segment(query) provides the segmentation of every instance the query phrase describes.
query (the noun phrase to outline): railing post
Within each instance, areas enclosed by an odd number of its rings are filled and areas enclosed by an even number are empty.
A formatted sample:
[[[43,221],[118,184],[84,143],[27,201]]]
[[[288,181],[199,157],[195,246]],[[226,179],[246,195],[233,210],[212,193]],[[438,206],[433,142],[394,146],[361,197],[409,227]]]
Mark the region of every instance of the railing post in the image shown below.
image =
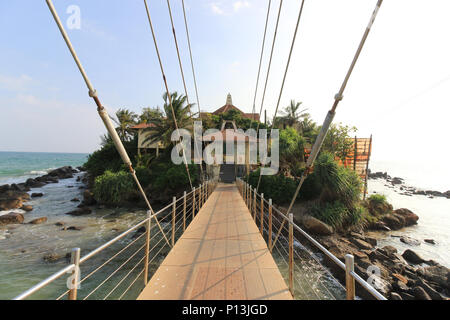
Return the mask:
[[[252,193],[251,192],[251,188],[252,188],[250,184],[248,187],[247,207],[250,211],[251,213],[251,208],[250,206]]]
[[[294,265],[294,257],[293,252],[294,248],[293,229],[293,215],[291,212],[289,215],[289,289],[293,297],[294,295],[294,284],[293,279],[294,273],[293,275],[294,269],[293,271]]]
[[[261,197],[260,214],[260,231],[262,236],[263,236],[264,218],[264,195],[262,192]]]
[[[172,247],[174,247],[175,241],[175,228],[176,210],[176,197],[173,197],[173,201],[172,218]]]
[[[271,253],[272,253],[272,199],[269,199],[269,208],[268,227],[269,228],[268,233],[268,246]]]
[[[184,191],[183,202],[183,233],[186,229],[186,205],[187,197],[187,193],[188,192]]]
[[[256,198],[257,194],[256,192],[256,188],[254,188],[253,203],[253,213],[254,219],[256,222]]]
[[[202,186],[200,183],[199,187],[198,204],[198,210],[199,212],[202,206]]]
[[[80,277],[80,269],[79,265],[80,257],[80,248],[73,248],[71,254],[71,261],[70,263],[75,265],[71,273],[71,277],[69,278],[71,281],[69,285],[70,285],[70,290],[68,294],[68,299],[71,300],[77,300],[77,290],[79,285]]]
[[[350,254],[346,254],[348,255],[345,255],[346,277],[346,294],[347,300],[354,300],[355,298],[355,280],[353,276],[352,277],[351,272],[354,272],[354,256]]]
[[[148,218],[147,225],[147,230],[145,256],[144,275],[144,284],[147,285],[148,281],[148,267],[150,250],[151,224],[151,212],[149,209],[147,212],[147,220]]]
[[[193,187],[193,191],[192,195],[193,193],[192,204],[192,219],[196,218],[195,217],[195,213],[196,199],[195,200],[196,196],[196,189],[197,188]]]

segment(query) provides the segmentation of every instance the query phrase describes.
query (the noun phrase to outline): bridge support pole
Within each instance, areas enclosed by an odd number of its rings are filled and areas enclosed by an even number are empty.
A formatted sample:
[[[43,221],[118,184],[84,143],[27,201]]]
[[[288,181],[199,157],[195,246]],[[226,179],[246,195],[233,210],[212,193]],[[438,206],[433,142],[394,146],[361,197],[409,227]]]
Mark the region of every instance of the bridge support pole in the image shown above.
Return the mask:
[[[186,207],[187,195],[186,191],[184,191],[183,202],[183,233],[186,229]]]
[[[79,266],[80,258],[80,248],[76,248],[72,250],[71,255],[71,264],[74,264],[75,266],[72,271],[69,279],[70,281],[70,290],[68,294],[68,300],[77,300],[77,292],[80,280],[80,270]]]
[[[272,253],[272,216],[272,199],[269,199],[269,207],[268,224],[268,247],[271,253]]]
[[[174,247],[175,243],[175,232],[176,208],[176,197],[173,197],[173,201],[172,216],[172,247]]]
[[[345,255],[346,276],[346,294],[347,300],[354,300],[355,298],[355,280],[353,276],[352,277],[351,272],[354,272],[354,256],[349,254]]]
[[[264,218],[264,195],[262,192],[261,196],[260,213],[260,231],[262,236],[263,236]]]
[[[294,272],[293,267],[294,269],[294,257],[293,252],[294,248],[293,233],[293,215],[291,212],[289,215],[289,289],[293,297],[294,297],[294,284],[293,280]]]
[[[147,285],[148,281],[148,268],[150,249],[151,229],[151,210],[147,211],[147,220],[148,218],[147,225],[147,229],[145,253],[144,276],[144,284]]]
[[[195,217],[195,213],[196,199],[195,201],[196,195],[196,189],[194,186],[193,190],[192,203],[192,219],[196,218]]]

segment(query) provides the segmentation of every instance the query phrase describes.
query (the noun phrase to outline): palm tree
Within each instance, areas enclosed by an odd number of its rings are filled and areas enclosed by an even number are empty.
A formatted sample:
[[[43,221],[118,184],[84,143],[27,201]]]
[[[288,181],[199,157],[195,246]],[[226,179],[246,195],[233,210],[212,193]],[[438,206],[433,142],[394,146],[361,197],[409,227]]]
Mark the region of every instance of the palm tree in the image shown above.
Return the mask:
[[[112,118],[113,120],[118,126],[116,129],[117,132],[122,141],[129,141],[131,136],[132,137],[134,133],[130,128],[135,125],[136,125],[137,119],[137,115],[133,112],[127,109],[119,109],[116,113],[116,117],[117,119]]]
[[[161,118],[163,117],[163,113],[160,109],[159,107],[155,108],[143,108],[142,113],[139,117],[139,122],[142,123],[148,123],[151,121],[149,120]]]
[[[177,92],[171,93],[172,107],[169,102],[167,92],[163,96],[164,104],[163,109],[166,117],[156,118],[150,119],[148,123],[153,126],[143,131],[152,133],[143,141],[150,144],[159,141],[161,141],[165,146],[172,144],[171,137],[172,133],[176,130],[175,122],[173,117],[172,108],[176,118],[179,129],[183,129],[192,130],[192,124],[190,114],[193,104],[186,104],[186,96],[177,94]]]
[[[300,121],[300,119],[304,118],[310,115],[306,111],[309,109],[307,108],[300,110],[300,106],[302,105],[302,102],[296,102],[295,100],[291,100],[290,105],[286,107],[282,113],[283,116],[279,119],[281,120],[284,127],[288,126],[292,127]]]
[[[300,127],[301,131],[304,136],[309,138],[313,138],[313,136],[317,134],[318,128],[316,124],[311,118],[309,115],[306,115],[300,123]]]

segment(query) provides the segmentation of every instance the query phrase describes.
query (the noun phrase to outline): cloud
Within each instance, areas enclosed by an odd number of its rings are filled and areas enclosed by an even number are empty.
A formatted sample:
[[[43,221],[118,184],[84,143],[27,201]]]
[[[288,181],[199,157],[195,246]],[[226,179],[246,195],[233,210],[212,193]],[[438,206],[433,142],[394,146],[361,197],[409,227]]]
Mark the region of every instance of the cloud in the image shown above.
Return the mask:
[[[231,5],[228,1],[225,6],[222,2],[214,2],[210,3],[210,7],[212,11],[215,15],[228,15],[233,12],[239,12],[241,9],[248,8],[251,6],[250,2],[246,0],[242,1],[234,1]]]
[[[250,3],[247,1],[235,1],[233,4],[234,11],[236,12],[243,8],[246,8],[250,7]]]
[[[0,75],[0,87],[9,91],[21,91],[25,90],[27,86],[32,80],[31,76],[26,75],[16,76],[18,77],[11,76]]]
[[[211,3],[210,6],[213,13],[217,15],[224,15],[225,13],[223,9],[222,8],[220,3]]]

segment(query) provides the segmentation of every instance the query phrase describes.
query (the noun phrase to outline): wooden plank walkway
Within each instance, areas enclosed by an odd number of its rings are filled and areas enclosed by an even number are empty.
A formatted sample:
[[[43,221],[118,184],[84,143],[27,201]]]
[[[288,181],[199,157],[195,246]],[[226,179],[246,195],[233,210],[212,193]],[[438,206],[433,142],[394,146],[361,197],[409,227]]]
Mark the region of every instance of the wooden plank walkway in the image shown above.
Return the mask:
[[[291,300],[292,296],[287,287],[285,282],[236,186],[228,184],[219,184],[216,189],[163,262],[137,300],[253,300],[268,299]]]

